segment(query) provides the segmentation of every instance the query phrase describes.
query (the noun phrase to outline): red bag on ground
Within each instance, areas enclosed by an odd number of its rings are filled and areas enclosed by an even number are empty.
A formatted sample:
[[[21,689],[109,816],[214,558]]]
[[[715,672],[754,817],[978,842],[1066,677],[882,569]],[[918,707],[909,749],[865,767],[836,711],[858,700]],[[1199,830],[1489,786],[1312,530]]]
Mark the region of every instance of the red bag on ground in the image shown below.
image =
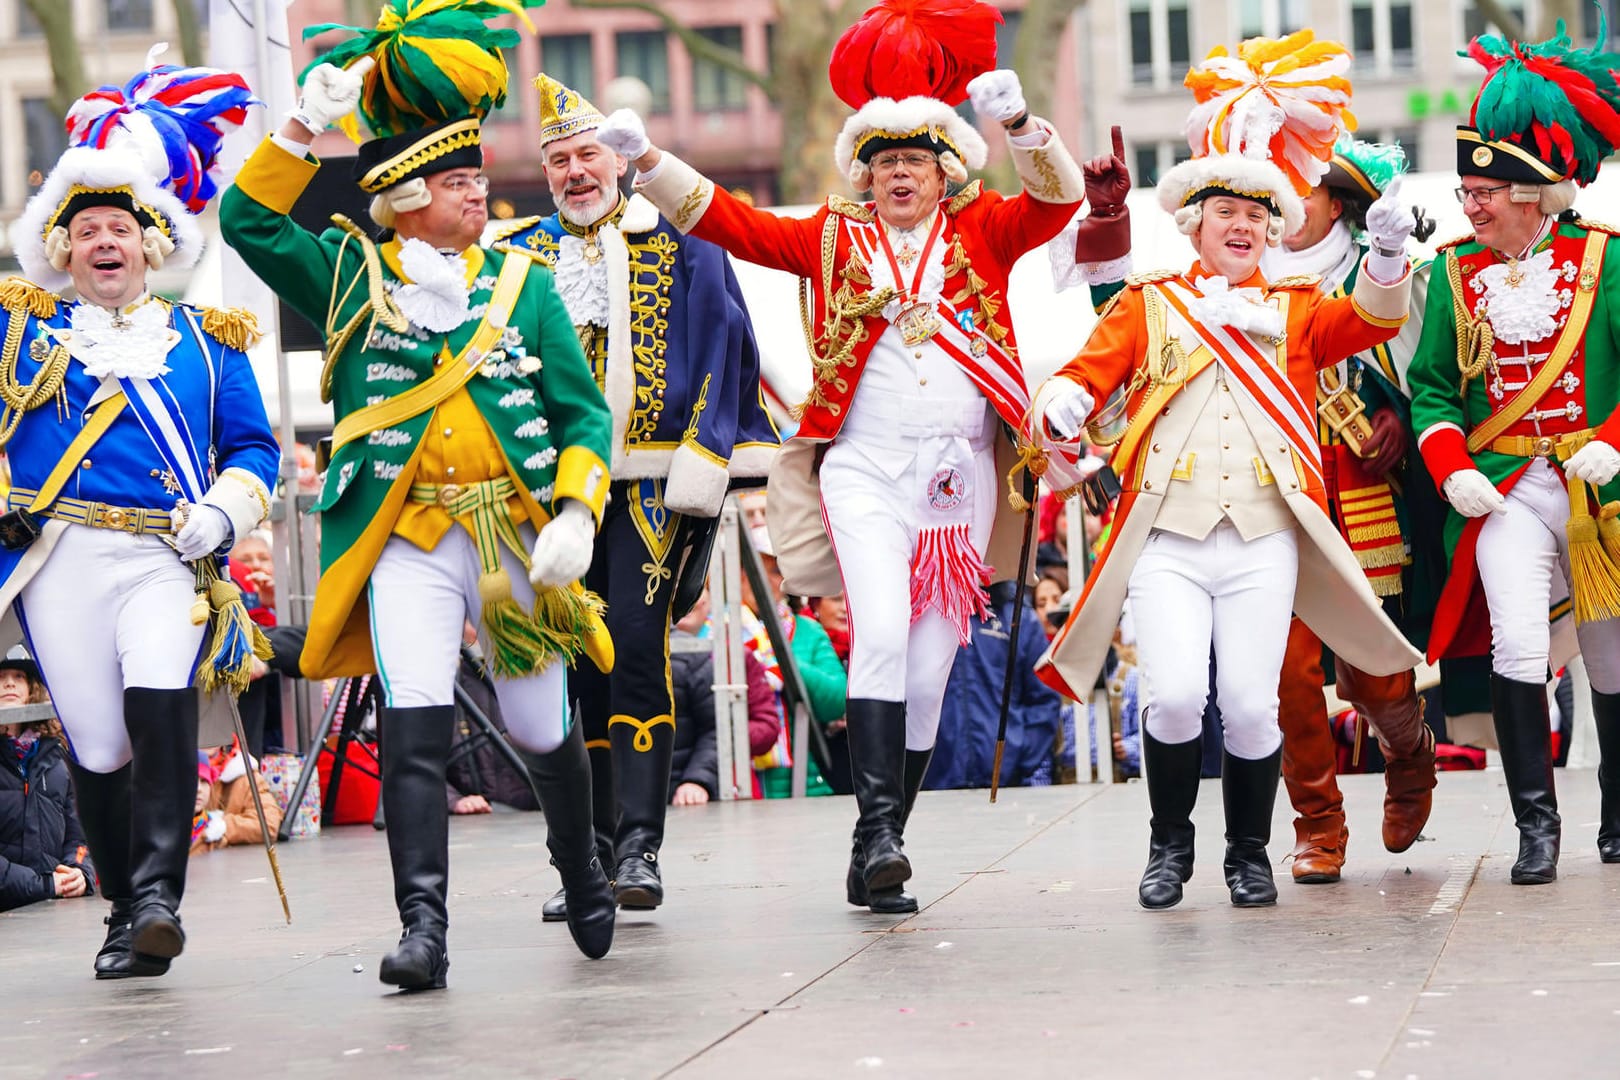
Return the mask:
[[[337,803],[331,815],[323,820],[323,825],[372,824],[380,796],[379,765],[361,744],[351,741],[347,748],[347,763],[342,771]],[[326,742],[330,751],[319,754],[317,763],[321,792],[330,792],[331,775],[337,738],[333,737]]]

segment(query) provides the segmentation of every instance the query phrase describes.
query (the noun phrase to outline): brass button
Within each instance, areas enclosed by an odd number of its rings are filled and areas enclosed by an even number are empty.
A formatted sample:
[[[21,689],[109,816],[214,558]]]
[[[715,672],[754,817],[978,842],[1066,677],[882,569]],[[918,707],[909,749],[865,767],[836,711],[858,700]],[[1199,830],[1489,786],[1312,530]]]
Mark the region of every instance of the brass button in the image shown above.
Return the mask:
[[[921,351],[915,351],[913,355],[915,359],[920,359],[924,356]]]
[[[1298,484],[1294,482],[1289,483],[1290,490],[1298,490]]]
[[[1230,419],[1230,413],[1223,413],[1222,416],[1223,419],[1228,420]]]
[[[927,386],[927,378],[920,378],[918,382],[919,386]]]
[[[1230,480],[1230,474],[1223,472],[1221,475],[1222,480]]]
[[[1161,445],[1157,443],[1154,443],[1151,448],[1152,452],[1157,453],[1161,452]]]
[[[1230,509],[1232,504],[1228,501],[1223,501],[1222,506],[1226,509]]]
[[[452,476],[454,475],[456,470],[454,466],[448,466],[446,469],[446,474]]]
[[[83,469],[88,469],[92,467],[91,459],[86,458],[81,461],[80,466]]]
[[[104,526],[111,529],[120,530],[124,529],[129,520],[129,515],[123,508],[109,508],[101,515]]]
[[[1153,486],[1152,481],[1144,481],[1143,486],[1145,490],[1151,490]]]
[[[1230,450],[1231,448],[1230,443],[1222,443],[1222,450]]]

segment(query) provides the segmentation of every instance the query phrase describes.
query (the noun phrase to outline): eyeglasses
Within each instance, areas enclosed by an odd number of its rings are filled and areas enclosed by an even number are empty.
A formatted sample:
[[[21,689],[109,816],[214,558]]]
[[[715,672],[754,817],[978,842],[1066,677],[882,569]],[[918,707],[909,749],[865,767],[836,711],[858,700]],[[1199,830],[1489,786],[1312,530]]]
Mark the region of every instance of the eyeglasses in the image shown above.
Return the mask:
[[[471,191],[480,194],[487,194],[490,185],[488,177],[482,174],[477,174],[472,176],[462,175],[453,176],[438,183],[437,188],[452,195],[464,195]]]
[[[884,153],[875,155],[871,161],[871,166],[874,172],[890,172],[902,163],[910,169],[920,169],[937,163],[937,155],[918,151],[909,153]]]
[[[1455,188],[1455,194],[1459,203],[1464,204],[1471,196],[1478,206],[1485,207],[1490,205],[1495,194],[1511,188],[1513,184],[1509,183],[1494,186],[1482,187],[1470,189],[1462,186]]]

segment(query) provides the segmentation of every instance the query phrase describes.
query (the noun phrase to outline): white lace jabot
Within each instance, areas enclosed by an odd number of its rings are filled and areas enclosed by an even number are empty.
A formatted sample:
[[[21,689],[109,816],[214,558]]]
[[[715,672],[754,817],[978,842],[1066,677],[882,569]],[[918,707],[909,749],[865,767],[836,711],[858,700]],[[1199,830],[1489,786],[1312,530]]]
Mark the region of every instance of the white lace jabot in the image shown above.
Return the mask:
[[[154,378],[168,373],[167,356],[181,336],[169,326],[169,311],[166,305],[144,298],[118,312],[81,300],[71,311],[68,329],[56,335],[91,376],[97,378]]]

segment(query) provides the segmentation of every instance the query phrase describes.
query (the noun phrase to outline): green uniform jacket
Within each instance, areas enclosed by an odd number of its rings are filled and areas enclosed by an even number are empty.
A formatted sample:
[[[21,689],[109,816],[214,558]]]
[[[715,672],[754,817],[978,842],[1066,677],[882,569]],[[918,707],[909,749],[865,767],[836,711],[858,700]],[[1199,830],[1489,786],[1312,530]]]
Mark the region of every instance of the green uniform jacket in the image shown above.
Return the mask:
[[[530,268],[500,344],[465,388],[495,436],[520,500],[536,529],[551,519],[555,500],[568,496],[587,503],[599,519],[607,491],[611,416],[590,372],[550,271],[537,263]],[[321,516],[322,573],[301,666],[310,678],[365,674],[374,668],[364,584],[405,503],[431,412],[425,411],[343,445],[330,462],[316,507]],[[338,228],[316,237],[287,216],[318,166],[266,140],[248,161],[220,203],[223,236],[263,280],[294,309],[335,336],[371,298],[363,243]],[[365,318],[328,367],[335,420],[403,392],[431,376],[440,357],[460,352],[482,320],[474,317],[447,334],[430,334],[413,326],[400,334]],[[470,297],[474,314],[481,314],[505,259],[525,257],[472,247],[464,254],[475,277]],[[384,283],[405,280],[389,245],[382,245],[376,265]]]

